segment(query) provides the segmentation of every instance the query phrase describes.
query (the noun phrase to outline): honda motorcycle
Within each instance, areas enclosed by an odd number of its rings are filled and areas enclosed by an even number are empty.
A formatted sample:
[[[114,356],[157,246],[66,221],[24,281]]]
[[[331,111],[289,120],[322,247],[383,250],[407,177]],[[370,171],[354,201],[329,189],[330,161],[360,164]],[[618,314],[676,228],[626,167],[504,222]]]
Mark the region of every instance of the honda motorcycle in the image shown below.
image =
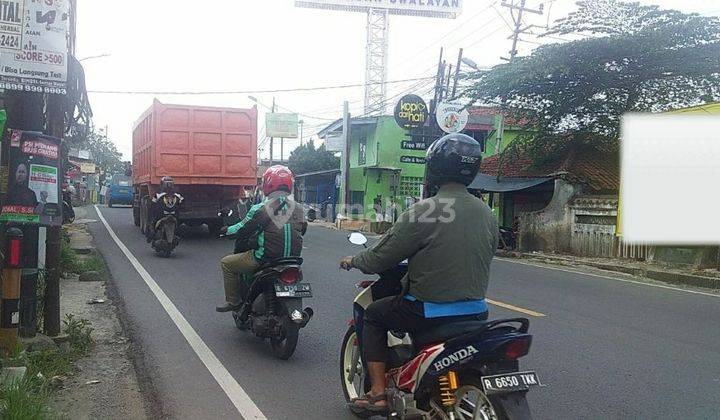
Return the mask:
[[[286,360],[292,356],[296,348],[299,336],[299,330],[305,327],[313,316],[313,310],[309,307],[303,308],[303,298],[313,298],[311,285],[303,282],[302,266],[303,258],[291,257],[273,260],[262,265],[251,275],[240,276],[239,280],[243,304],[240,309],[232,313],[237,328],[244,331],[249,330],[260,339],[269,339],[272,354],[279,359]],[[233,210],[225,210],[219,214],[226,224],[232,219]],[[236,244],[235,252],[243,252],[250,249],[246,244]],[[221,237],[230,237],[230,235],[221,235]]]
[[[170,256],[179,243],[179,238],[175,233],[177,226],[177,219],[172,215],[167,215],[156,222],[155,229],[155,234],[151,244],[156,253],[166,258],[170,257]]]
[[[388,418],[461,420],[532,419],[526,396],[529,388],[540,385],[537,374],[532,371],[521,371],[518,359],[528,354],[532,339],[529,333],[529,320],[523,317],[490,321],[466,320],[411,334],[401,331],[388,332],[388,345],[391,353],[387,375],[388,380],[387,397],[389,408]],[[400,281],[407,271],[407,263],[403,262],[397,267],[382,273],[377,281],[363,281],[356,286],[361,290],[353,305],[353,315],[341,346],[340,361],[342,391],[348,403],[354,398],[361,397],[370,390],[370,382],[362,356],[361,340],[364,312],[373,301],[402,292]],[[363,245],[368,241],[361,233],[351,233],[348,238],[352,244]],[[364,418],[372,413],[358,410],[353,413]]]

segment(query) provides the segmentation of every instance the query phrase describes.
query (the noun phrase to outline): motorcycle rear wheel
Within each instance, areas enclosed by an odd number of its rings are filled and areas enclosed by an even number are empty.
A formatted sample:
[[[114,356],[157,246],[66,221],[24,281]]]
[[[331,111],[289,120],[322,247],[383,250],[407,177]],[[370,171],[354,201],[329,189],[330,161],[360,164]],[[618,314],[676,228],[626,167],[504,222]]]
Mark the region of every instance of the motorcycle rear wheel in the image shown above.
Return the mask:
[[[455,394],[456,398],[456,403],[454,409],[456,419],[461,420],[528,420],[532,418],[527,402],[525,393],[519,393],[500,395],[486,395],[483,391],[481,386],[479,380],[469,380],[463,382]]]
[[[274,356],[282,360],[288,360],[293,354],[297,345],[299,334],[299,325],[293,322],[286,316],[283,319],[283,336],[280,338],[270,338],[270,345]]]

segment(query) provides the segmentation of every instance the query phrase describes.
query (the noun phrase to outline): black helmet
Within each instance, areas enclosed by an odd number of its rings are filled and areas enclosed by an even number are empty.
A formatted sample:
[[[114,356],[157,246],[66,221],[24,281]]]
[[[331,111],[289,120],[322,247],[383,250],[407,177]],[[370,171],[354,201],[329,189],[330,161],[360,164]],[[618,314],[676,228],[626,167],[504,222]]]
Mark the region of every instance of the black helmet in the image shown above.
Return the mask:
[[[454,133],[445,136],[432,143],[428,149],[426,159],[426,169],[425,176],[428,186],[436,188],[447,182],[456,182],[467,186],[473,181],[479,170],[482,157],[482,150],[480,144],[470,136],[458,133]]]
[[[160,192],[167,193],[173,193],[175,188],[173,178],[169,176],[165,176],[161,179],[160,186]]]

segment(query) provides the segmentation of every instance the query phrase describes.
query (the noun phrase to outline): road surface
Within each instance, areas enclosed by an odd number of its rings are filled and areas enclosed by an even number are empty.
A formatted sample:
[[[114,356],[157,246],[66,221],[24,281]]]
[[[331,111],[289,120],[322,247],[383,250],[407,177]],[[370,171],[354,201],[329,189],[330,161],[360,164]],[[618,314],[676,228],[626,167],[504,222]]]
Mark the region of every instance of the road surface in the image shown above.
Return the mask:
[[[131,209],[99,207],[101,213],[114,233],[115,239],[103,222],[89,224],[97,246],[107,260],[115,288],[124,305],[133,338],[142,350],[142,359],[165,414],[172,418],[241,418],[239,411],[272,419],[350,419],[339,386],[339,345],[349,319],[356,281],[367,277],[358,272],[341,272],[337,267],[339,258],[359,251],[346,241],[344,232],[311,225],[305,240],[303,277],[314,285],[315,297],[307,302],[315,311],[315,317],[301,333],[298,349],[290,361],[280,361],[272,357],[266,343],[235,329],[230,315],[216,313],[213,308],[224,301],[218,261],[233,248],[230,241],[207,237],[202,231],[184,239],[171,259],[157,258],[132,222]],[[488,297],[496,304],[491,306],[491,318],[529,316],[534,340],[530,355],[522,360],[522,367],[535,370],[546,387],[532,390],[528,398],[537,419],[620,418],[711,418],[717,416],[720,397],[720,297],[712,294],[638,284],[622,280],[507,261],[494,261]],[[90,208],[88,218],[102,219]]]

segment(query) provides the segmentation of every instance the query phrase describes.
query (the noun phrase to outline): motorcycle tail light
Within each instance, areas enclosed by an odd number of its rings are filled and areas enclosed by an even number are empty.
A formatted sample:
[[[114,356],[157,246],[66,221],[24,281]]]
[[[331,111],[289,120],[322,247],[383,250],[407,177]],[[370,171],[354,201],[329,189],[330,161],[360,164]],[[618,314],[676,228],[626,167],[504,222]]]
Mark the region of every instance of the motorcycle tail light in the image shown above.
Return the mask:
[[[531,337],[525,337],[518,339],[514,340],[505,346],[504,352],[506,358],[511,359],[517,359],[524,356],[528,354],[531,343]]]
[[[281,272],[279,277],[282,282],[289,285],[296,283],[301,280],[302,275],[298,268],[287,268]]]

